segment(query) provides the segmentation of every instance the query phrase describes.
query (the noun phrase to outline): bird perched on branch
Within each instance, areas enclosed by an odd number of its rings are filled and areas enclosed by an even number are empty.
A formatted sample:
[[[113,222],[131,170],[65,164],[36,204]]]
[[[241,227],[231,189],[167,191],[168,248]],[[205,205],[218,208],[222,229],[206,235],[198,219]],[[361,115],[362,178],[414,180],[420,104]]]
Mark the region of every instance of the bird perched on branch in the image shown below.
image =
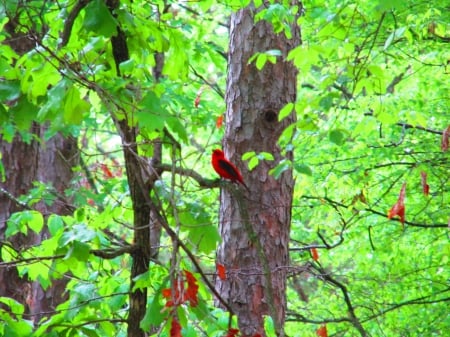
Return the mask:
[[[229,160],[225,158],[223,151],[219,149],[215,149],[212,154],[211,162],[214,169],[222,178],[230,180],[235,183],[241,183],[249,192],[249,189],[244,182],[241,174],[239,170]]]

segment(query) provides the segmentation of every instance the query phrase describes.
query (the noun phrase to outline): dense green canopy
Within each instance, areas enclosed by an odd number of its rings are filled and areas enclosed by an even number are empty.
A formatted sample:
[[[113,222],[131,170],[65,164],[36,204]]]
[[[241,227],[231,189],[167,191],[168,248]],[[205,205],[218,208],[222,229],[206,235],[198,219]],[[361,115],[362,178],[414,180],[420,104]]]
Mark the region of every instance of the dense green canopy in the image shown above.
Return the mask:
[[[21,2],[5,0],[0,6],[0,141],[11,142],[17,133],[25,143],[33,141],[32,124],[48,124],[47,134],[39,140],[42,145],[58,132],[78,138],[83,161],[69,190],[56,192],[73,197],[74,216],[43,214],[32,208],[40,199],[52,204],[55,192],[50,185],[37,181],[34,190],[8,196],[27,206],[10,217],[2,240],[0,268],[16,266],[20,275],[39,282],[46,289],[53,280],[70,271],[71,279],[66,287],[70,298],[34,328],[21,303],[0,296],[0,300],[10,311],[0,310],[0,336],[125,336],[131,259],[128,254],[106,255],[133,242],[133,217],[122,155],[123,142],[112,120],[133,114],[132,125],[139,127],[138,147],[141,157],[153,157],[155,139],[163,143],[162,176],[149,196],[163,207],[165,219],[187,248],[181,250],[172,236],[162,233],[160,253],[146,274],[139,276],[134,287],[148,287],[147,315],[141,323],[144,330],[171,335],[171,309],[163,289],[169,288],[176,272],[192,290],[194,276],[198,285],[198,306],[188,300],[177,308],[183,336],[224,336],[229,328],[227,311],[214,307],[213,294],[201,277],[216,273],[215,250],[220,238],[217,228],[218,190],[212,179],[217,178],[209,163],[211,150],[219,146],[225,129],[222,123],[228,47],[228,15],[249,1],[120,1],[120,6],[111,13],[108,1],[35,1]],[[280,162],[271,173],[275,176],[292,167],[296,176],[295,198],[292,210],[291,253],[286,331],[288,336],[324,336],[324,325],[329,336],[442,336],[448,330],[449,278],[450,166],[448,142],[450,131],[450,8],[441,1],[308,1],[293,6],[285,5],[290,1],[268,1],[257,19],[270,21],[277,33],[290,35],[287,23],[298,18],[304,42],[287,56],[299,68],[297,101],[280,110],[280,120],[295,111],[298,122],[285,130],[278,142],[283,151],[294,151],[294,162]],[[38,245],[23,251],[6,243],[15,234],[41,231],[45,223],[51,235]],[[119,25],[125,33],[130,57],[116,68],[111,46]],[[250,60],[262,69],[267,62],[276,62],[277,50],[263,51]],[[272,157],[267,153],[248,153],[243,157],[251,168]],[[158,57],[165,54],[161,76],[156,76]],[[8,169],[0,165],[2,182],[9,175]],[[270,336],[271,320],[267,318],[267,331]],[[186,249],[196,257],[194,264]]]

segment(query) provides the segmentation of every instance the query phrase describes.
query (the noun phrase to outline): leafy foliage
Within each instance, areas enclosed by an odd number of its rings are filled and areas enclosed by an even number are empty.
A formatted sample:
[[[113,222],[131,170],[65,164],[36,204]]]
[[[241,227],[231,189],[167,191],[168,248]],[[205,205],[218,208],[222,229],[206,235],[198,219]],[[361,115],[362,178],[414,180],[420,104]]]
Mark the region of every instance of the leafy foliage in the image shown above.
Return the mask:
[[[133,212],[121,149],[124,144],[110,116],[123,120],[130,113],[132,126],[139,126],[139,155],[153,157],[155,139],[165,144],[163,160],[169,166],[149,197],[162,206],[167,222],[178,238],[166,233],[161,237],[159,254],[147,272],[133,281],[136,289],[148,288],[147,313],[140,325],[146,332],[168,336],[239,336],[234,322],[225,311],[213,308],[214,297],[203,278],[212,274],[225,279],[227,270],[214,260],[214,249],[220,240],[216,220],[218,191],[200,188],[190,171],[175,172],[188,167],[206,178],[216,177],[209,165],[210,150],[218,146],[223,133],[223,96],[226,70],[227,14],[246,5],[247,1],[173,3],[124,1],[113,14],[104,0],[94,0],[81,9],[68,30],[70,15],[79,1],[35,1],[24,4],[8,0],[1,5],[0,62],[0,117],[2,141],[11,142],[16,133],[29,143],[31,123],[50,123],[43,144],[57,132],[78,137],[85,167],[75,168],[79,177],[64,194],[73,198],[73,216],[44,215],[33,208],[37,200],[54,201],[48,187],[37,181],[36,188],[17,198],[28,208],[9,217],[2,246],[0,268],[16,266],[20,276],[39,281],[44,289],[69,273],[68,299],[34,327],[22,304],[2,296],[0,335],[14,336],[125,336],[129,302]],[[448,66],[449,12],[441,2],[342,1],[304,0],[304,11],[272,0],[257,18],[271,22],[274,30],[289,37],[288,22],[300,20],[303,42],[287,56],[300,69],[298,98],[280,110],[279,120],[295,111],[299,122],[285,130],[278,143],[284,150],[294,152],[294,162],[280,162],[271,173],[276,177],[291,167],[297,175],[291,239],[292,274],[289,278],[287,335],[295,336],[301,328],[305,336],[374,335],[440,336],[448,329],[448,245],[449,197],[448,118]],[[130,59],[118,65],[122,76],[117,76],[110,41],[116,36],[119,24],[126,31]],[[9,236],[41,231],[45,224],[50,236],[36,247],[25,250],[7,245]],[[17,20],[15,33],[26,34],[36,46],[21,55],[11,47],[10,18]],[[250,60],[260,69],[279,58],[279,50],[267,50],[254,55]],[[274,161],[272,154],[250,152],[243,156],[251,170],[262,161]],[[162,78],[158,81],[153,74],[159,53],[165,54]]]

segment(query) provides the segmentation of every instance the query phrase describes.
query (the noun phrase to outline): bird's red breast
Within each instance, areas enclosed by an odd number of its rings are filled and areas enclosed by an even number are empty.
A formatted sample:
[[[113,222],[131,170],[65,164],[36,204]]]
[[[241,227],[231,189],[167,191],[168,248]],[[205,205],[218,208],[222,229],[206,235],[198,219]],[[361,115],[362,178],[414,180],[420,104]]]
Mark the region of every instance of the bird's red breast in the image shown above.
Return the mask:
[[[215,149],[212,154],[212,158],[211,162],[214,169],[222,178],[230,180],[233,182],[238,182],[246,187],[240,172],[229,160],[225,158],[223,151],[219,149]]]

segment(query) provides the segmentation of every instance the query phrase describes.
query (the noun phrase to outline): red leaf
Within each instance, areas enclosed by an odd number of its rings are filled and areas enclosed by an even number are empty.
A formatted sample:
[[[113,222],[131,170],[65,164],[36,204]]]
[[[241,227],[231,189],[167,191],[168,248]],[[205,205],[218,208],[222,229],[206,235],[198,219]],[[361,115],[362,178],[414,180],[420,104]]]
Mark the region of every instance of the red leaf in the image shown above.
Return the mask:
[[[321,325],[316,331],[316,335],[320,337],[328,337],[327,328],[325,324],[323,325]]]
[[[239,332],[239,329],[229,328],[229,329],[225,337],[236,337]]]
[[[166,288],[161,291],[162,295],[167,301],[165,306],[167,307],[178,306],[188,301],[192,307],[198,306],[198,299],[197,295],[199,286],[197,285],[197,281],[193,275],[193,274],[186,270],[184,270],[185,280],[176,278],[175,283],[172,288]],[[187,288],[185,288],[185,281],[187,284]]]
[[[194,103],[194,107],[197,108],[198,108],[200,101],[200,95],[198,95],[195,100]]]
[[[191,306],[194,307],[198,305],[198,296],[197,298],[198,290],[199,286],[197,285],[197,281],[193,274],[186,270],[184,270],[184,271],[186,278],[187,283],[186,298],[190,303]]]
[[[194,107],[197,108],[198,108],[198,107],[200,103],[202,93],[204,89],[202,86],[197,93],[197,95],[194,102]]]
[[[219,116],[218,115],[216,122],[216,128],[220,129],[222,127],[223,123],[223,118],[224,118],[223,114]]]
[[[423,171],[421,173],[421,183],[423,192],[425,196],[428,196],[429,194],[429,185],[427,183],[427,173]]]
[[[170,337],[182,337],[181,331],[181,327],[180,323],[179,323],[177,318],[174,317],[172,320],[172,322],[170,332]]]
[[[443,132],[442,136],[441,145],[441,150],[444,152],[448,150],[449,146],[449,142],[450,128],[450,124]]]
[[[185,302],[184,295],[183,296],[184,292],[184,283],[178,280],[178,279],[174,281],[176,285],[173,287],[174,289],[170,288],[166,288],[161,291],[161,292],[163,296],[167,301],[165,306],[168,307],[177,306]]]
[[[216,268],[218,277],[222,280],[226,280],[226,270],[225,266],[219,263],[216,263]]]
[[[388,212],[388,219],[390,219],[398,215],[400,218],[401,223],[404,225],[405,219],[405,207],[404,202],[406,191],[406,184],[405,182],[402,186],[399,196],[398,200],[397,201]]]
[[[114,176],[112,172],[110,170],[107,165],[103,164],[100,164],[100,167],[106,179],[107,178],[113,178]]]
[[[162,289],[162,291],[161,291],[164,298],[166,298],[166,299],[171,297],[172,290],[169,288],[164,288],[166,289]]]
[[[319,256],[318,252],[316,248],[311,248],[310,250],[312,257],[314,261],[318,261],[319,260]]]

